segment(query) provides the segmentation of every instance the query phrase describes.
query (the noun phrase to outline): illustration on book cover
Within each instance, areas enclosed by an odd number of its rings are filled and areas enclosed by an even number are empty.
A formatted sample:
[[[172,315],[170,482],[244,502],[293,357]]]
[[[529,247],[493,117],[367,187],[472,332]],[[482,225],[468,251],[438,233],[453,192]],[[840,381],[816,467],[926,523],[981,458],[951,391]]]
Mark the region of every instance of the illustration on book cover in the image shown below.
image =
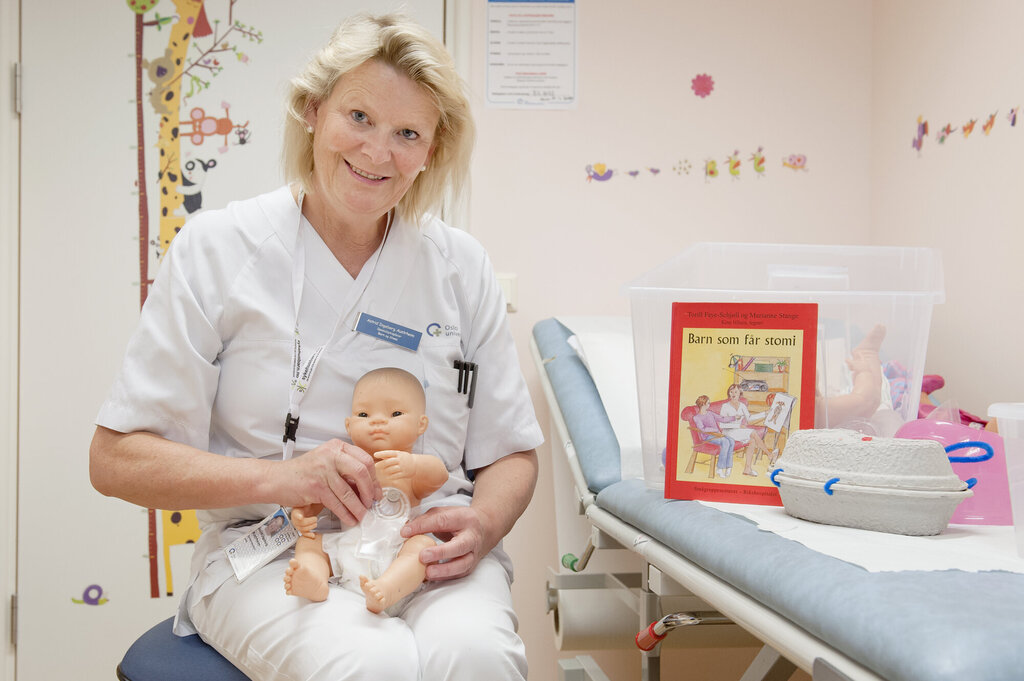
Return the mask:
[[[665,497],[766,505],[782,505],[778,493],[769,476],[792,430],[812,427],[814,418],[817,305],[812,303],[673,303]]]

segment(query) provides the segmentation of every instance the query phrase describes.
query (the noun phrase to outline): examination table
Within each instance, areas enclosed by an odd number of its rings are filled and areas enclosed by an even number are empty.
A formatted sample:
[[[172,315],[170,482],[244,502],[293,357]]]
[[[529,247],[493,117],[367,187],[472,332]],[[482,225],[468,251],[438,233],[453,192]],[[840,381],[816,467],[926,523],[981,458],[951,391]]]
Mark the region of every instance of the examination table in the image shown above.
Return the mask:
[[[668,500],[641,479],[621,479],[620,447],[590,372],[569,342],[574,332],[554,318],[535,324],[531,346],[552,415],[552,455],[568,457],[579,508],[592,526],[596,545],[620,546],[641,555],[649,570],[642,577],[642,592],[656,604],[637,615],[637,632],[659,616],[656,599],[661,592],[690,593],[765,644],[742,679],[787,679],[796,665],[821,681],[881,679],[892,681],[1006,681],[1024,679],[1024,574],[1007,571],[918,570],[870,571],[759,528],[749,519],[693,501]],[[643,677],[655,680],[661,671],[657,649],[643,654]],[[602,678],[591,662],[589,669],[562,666],[567,678]],[[685,636],[686,626],[667,635]]]

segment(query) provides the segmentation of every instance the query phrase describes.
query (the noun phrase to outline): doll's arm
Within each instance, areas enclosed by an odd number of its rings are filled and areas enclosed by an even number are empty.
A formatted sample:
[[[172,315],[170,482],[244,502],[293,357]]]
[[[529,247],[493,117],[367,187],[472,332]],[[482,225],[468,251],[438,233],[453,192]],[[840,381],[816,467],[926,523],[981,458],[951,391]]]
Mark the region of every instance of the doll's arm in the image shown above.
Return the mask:
[[[378,459],[381,477],[385,479],[410,479],[414,496],[420,499],[439,489],[448,480],[448,472],[443,462],[436,457],[429,455],[418,455],[407,452],[394,450],[377,452],[374,456]]]
[[[380,478],[393,480],[413,478],[416,474],[416,462],[415,457],[412,453],[400,450],[383,450],[375,453],[374,458],[378,461],[375,465]]]
[[[312,539],[317,536],[314,531],[317,525],[318,517],[323,508],[322,504],[315,503],[302,507],[296,507],[292,509],[291,516],[292,523],[302,536]]]
[[[439,458],[429,455],[416,455],[416,475],[413,481],[414,494],[421,499],[438,490],[447,482],[449,476],[446,466]]]

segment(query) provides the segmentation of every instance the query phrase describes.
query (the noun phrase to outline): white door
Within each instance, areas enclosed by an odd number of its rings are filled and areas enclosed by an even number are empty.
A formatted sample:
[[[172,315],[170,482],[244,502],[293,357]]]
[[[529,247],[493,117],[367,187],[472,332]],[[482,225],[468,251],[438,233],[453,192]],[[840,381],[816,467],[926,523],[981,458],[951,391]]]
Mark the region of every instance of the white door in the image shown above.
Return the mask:
[[[87,452],[96,413],[119,366],[121,355],[137,319],[146,279],[153,277],[163,244],[192,212],[279,186],[279,137],[285,84],[345,15],[368,7],[393,8],[399,1],[311,0],[125,0],[110,2],[22,2],[23,85],[21,191],[18,581],[19,627],[16,667],[18,679],[110,680],[126,647],[148,627],[172,614],[177,600],[166,592],[185,586],[193,515],[151,512],[98,494],[90,487]],[[444,0],[406,1],[407,10],[438,35],[443,33]],[[177,116],[180,135],[175,143],[166,132]],[[144,190],[146,211],[140,209],[140,189]],[[135,62],[138,43],[144,61]]]

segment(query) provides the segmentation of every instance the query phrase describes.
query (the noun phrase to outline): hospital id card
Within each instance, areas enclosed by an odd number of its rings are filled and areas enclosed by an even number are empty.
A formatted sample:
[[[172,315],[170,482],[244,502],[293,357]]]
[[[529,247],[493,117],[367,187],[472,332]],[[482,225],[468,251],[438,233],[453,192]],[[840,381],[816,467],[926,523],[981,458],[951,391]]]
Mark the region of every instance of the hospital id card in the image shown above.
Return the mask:
[[[238,582],[242,581],[296,543],[300,534],[290,521],[289,517],[283,509],[279,508],[276,512],[266,518],[244,535],[225,547],[224,550],[231,564]]]

